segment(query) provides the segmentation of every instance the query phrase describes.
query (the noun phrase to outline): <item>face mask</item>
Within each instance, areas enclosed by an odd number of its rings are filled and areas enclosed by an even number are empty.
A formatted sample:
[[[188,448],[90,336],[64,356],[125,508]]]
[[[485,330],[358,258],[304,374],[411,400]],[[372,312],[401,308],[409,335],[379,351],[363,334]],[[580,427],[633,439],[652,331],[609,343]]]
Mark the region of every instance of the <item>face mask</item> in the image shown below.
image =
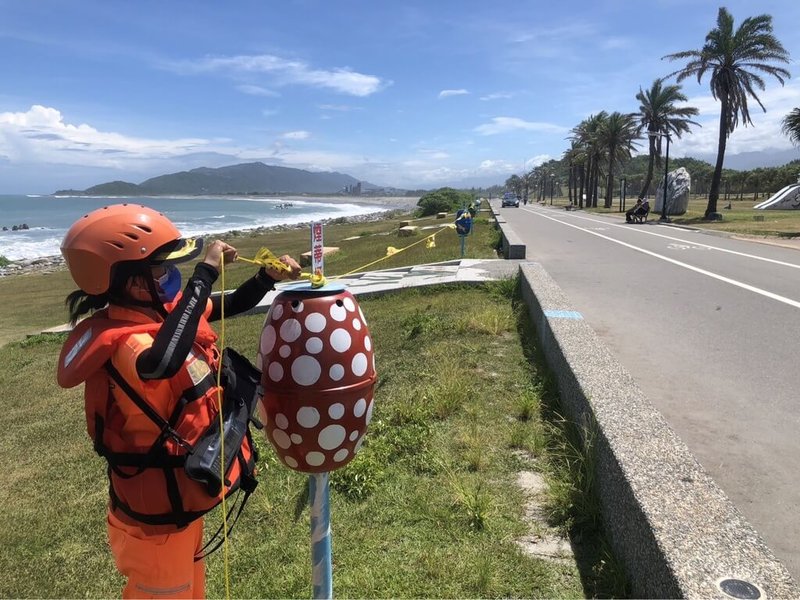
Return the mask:
[[[165,273],[160,277],[156,279],[158,295],[162,303],[171,302],[175,297],[181,288],[181,274],[177,267],[173,265],[168,265]]]

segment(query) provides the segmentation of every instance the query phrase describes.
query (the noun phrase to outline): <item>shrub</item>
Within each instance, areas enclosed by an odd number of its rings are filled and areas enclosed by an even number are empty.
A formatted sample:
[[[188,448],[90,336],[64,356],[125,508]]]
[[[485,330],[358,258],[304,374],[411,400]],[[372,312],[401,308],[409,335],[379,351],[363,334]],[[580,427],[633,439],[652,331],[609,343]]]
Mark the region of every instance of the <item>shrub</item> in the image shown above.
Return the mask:
[[[421,197],[417,204],[420,208],[420,216],[434,215],[440,212],[454,212],[455,210],[469,206],[473,199],[471,194],[466,192],[461,192],[452,188],[444,187],[428,193]]]
[[[3,255],[0,255],[0,267],[4,267],[10,264],[11,261]]]

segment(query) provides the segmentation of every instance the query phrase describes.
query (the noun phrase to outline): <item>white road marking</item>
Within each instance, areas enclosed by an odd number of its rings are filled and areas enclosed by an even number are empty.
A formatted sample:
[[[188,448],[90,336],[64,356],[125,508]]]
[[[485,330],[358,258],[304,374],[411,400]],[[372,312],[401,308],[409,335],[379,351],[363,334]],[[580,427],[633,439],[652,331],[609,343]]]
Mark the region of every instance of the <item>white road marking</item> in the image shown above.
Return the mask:
[[[607,221],[601,220],[579,215],[570,214],[570,218],[581,219],[614,227],[622,228],[626,230],[654,236],[679,242],[691,244],[714,250],[739,256],[767,262],[793,268],[800,269],[800,264],[796,264],[741,252],[718,247],[706,244],[693,240],[691,241],[667,235],[645,230],[644,228],[635,227],[625,224],[607,224]],[[527,211],[534,214],[542,214],[542,212],[525,208]],[[563,220],[547,216],[553,220],[567,224]],[[608,228],[604,227],[600,230]]]
[[[545,214],[541,211],[528,210],[533,214],[579,230],[631,249],[687,269],[709,277],[772,299],[796,308],[800,308],[800,302],[768,291],[706,270],[668,257],[634,245],[602,234],[587,228],[572,224]],[[795,266],[788,263],[785,263],[790,266]],[[709,248],[716,249],[710,245]]]

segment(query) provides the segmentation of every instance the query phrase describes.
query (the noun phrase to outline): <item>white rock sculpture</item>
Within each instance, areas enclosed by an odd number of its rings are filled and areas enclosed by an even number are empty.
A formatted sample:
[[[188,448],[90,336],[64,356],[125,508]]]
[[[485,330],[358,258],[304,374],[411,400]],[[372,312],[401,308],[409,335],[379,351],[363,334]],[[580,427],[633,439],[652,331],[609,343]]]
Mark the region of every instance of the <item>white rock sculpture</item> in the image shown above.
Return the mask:
[[[691,184],[691,176],[685,168],[681,167],[668,173],[668,188],[669,192],[666,207],[666,215],[682,215],[687,211]],[[657,188],[655,201],[654,212],[661,213],[661,209],[663,196],[663,186],[664,182],[662,177]]]

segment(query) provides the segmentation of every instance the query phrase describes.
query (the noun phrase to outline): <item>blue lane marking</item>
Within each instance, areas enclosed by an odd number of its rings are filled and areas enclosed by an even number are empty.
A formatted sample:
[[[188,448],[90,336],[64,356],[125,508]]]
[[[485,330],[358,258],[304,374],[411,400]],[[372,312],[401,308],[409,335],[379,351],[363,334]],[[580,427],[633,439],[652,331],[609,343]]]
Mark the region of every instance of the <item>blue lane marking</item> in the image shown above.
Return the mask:
[[[544,315],[549,318],[581,319],[583,319],[582,315],[579,311],[559,310],[545,310]]]

